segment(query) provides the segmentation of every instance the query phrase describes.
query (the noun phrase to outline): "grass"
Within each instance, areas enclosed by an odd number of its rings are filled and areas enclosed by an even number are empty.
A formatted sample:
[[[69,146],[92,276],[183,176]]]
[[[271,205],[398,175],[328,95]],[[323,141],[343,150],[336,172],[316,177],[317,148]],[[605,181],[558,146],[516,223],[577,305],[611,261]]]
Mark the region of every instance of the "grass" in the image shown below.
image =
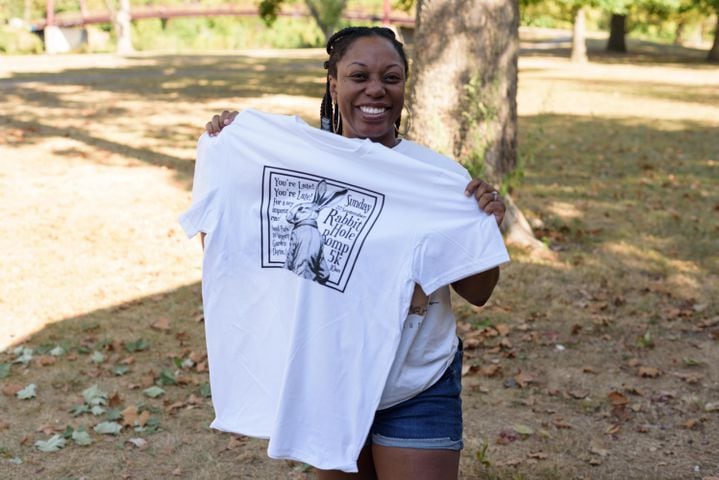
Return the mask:
[[[638,45],[633,57],[617,58],[590,51],[591,64],[581,67],[568,64],[565,51],[529,52],[520,59],[520,147],[525,175],[512,193],[554,255],[539,257],[515,248],[493,299],[482,310],[457,303],[458,327],[465,339],[476,339],[466,353],[465,364],[475,367],[464,377],[465,443],[461,466],[464,479],[698,479],[719,475],[719,414],[713,407],[719,399],[719,306],[719,141],[718,72],[698,62],[693,52]],[[200,246],[183,238],[175,219],[188,204],[194,143],[209,116],[224,109],[250,107],[299,115],[314,122],[323,87],[320,50],[177,56],[144,54],[122,60],[111,56],[10,57],[1,79],[0,210],[8,234],[0,240],[5,255],[0,259],[0,341],[15,344],[0,354],[0,365],[12,365],[0,384],[0,458],[4,478],[263,478],[312,478],[305,465],[266,459],[265,443],[208,430],[212,412],[207,394],[199,280]],[[83,426],[94,443],[81,447],[69,439],[64,449],[45,454],[34,444]],[[69,411],[84,402],[82,392],[95,384],[108,395],[105,413],[72,415]],[[117,436],[96,433],[93,426],[112,419],[129,422]],[[17,344],[35,350],[27,364],[13,363]],[[37,398],[19,400],[13,391],[35,383]],[[126,408],[134,407],[150,419],[134,422]],[[153,384],[165,392],[155,399],[142,392]]]

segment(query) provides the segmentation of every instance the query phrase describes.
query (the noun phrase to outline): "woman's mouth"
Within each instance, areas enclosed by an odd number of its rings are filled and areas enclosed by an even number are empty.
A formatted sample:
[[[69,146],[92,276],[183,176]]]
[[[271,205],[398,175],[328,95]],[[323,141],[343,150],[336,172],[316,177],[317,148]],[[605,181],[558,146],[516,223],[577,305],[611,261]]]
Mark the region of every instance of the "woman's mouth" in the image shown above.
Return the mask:
[[[361,112],[367,115],[376,116],[384,114],[388,109],[389,108],[383,107],[360,106],[359,108]]]

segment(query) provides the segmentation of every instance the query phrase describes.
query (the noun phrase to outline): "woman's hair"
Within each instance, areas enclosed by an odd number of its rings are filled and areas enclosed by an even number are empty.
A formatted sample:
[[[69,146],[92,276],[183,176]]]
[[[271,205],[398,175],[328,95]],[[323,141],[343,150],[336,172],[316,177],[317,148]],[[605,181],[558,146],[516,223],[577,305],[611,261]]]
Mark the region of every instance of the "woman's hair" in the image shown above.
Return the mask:
[[[328,41],[326,49],[330,59],[324,62],[324,67],[328,72],[326,83],[326,90],[322,100],[320,116],[322,129],[342,135],[342,124],[338,107],[333,106],[330,91],[329,76],[337,77],[337,64],[343,57],[350,46],[358,39],[364,37],[377,36],[387,39],[393,46],[403,61],[405,77],[407,77],[409,68],[403,45],[397,38],[391,29],[383,27],[347,27],[333,34]],[[401,117],[395,123],[395,128],[399,129]]]

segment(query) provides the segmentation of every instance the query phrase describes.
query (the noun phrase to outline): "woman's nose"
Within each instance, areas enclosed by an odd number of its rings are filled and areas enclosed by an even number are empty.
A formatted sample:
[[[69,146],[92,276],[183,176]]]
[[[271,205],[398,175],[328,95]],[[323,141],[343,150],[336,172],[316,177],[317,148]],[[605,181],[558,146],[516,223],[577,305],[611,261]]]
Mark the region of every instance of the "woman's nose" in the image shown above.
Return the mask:
[[[386,92],[384,84],[379,80],[371,80],[367,83],[366,90],[367,94],[374,97],[381,96],[385,95]]]

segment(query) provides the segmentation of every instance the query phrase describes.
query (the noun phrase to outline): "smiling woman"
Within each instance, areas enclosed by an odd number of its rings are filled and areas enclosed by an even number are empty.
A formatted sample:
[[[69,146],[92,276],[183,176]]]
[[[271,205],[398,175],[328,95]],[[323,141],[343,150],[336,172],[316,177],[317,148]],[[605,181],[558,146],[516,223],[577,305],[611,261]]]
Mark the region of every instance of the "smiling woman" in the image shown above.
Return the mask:
[[[328,89],[332,104],[328,102],[327,92],[323,103],[336,133],[352,138],[367,138],[391,148],[397,146],[396,130],[400,125],[408,67],[402,48],[395,46],[396,40],[378,36],[362,37],[351,43],[339,33],[330,39],[330,60],[326,63],[328,71]]]
[[[318,470],[319,479],[357,479],[428,480],[457,478],[462,447],[461,376],[462,351],[450,302],[450,285],[444,285],[426,294],[413,278],[409,284],[414,290],[388,378],[373,378],[367,365],[363,369],[368,385],[385,385],[378,406],[372,406],[375,416],[369,430],[360,432],[361,440],[366,439],[357,461],[358,473],[335,470]],[[398,135],[405,98],[404,93],[409,72],[407,59],[402,45],[390,29],[377,27],[350,27],[335,33],[327,43],[328,59],[324,65],[327,72],[325,93],[321,105],[321,129],[349,138],[368,139],[399,154],[408,171],[430,165],[459,182],[454,188],[464,188],[465,195],[475,199],[480,210],[495,217],[500,224],[505,214],[504,204],[493,187],[479,179],[472,179],[464,168],[450,159]],[[346,207],[344,215],[329,208],[323,220],[326,230],[319,241],[330,251],[334,245],[331,228],[344,238],[354,237],[360,231],[359,213],[371,207],[364,199],[347,190],[334,192]],[[457,293],[475,305],[483,305],[489,298],[499,278],[499,260],[483,268],[471,269],[459,250],[447,256],[458,260],[467,276],[451,283]],[[489,217],[485,215],[471,216],[468,227],[454,233],[453,241],[466,236],[474,247],[485,241],[470,232]],[[239,114],[226,111],[209,121],[206,128],[210,136],[215,136]],[[330,186],[319,184],[315,196],[315,209],[330,193]],[[293,228],[293,234],[300,245],[300,228],[316,228],[316,220]],[[494,219],[489,219],[487,226],[493,238],[502,243]],[[431,206],[418,195],[416,206],[424,215]],[[390,258],[375,260],[386,264]],[[445,212],[442,220],[447,220],[450,212]],[[323,264],[319,255],[316,264]],[[338,367],[344,359],[337,359]]]

